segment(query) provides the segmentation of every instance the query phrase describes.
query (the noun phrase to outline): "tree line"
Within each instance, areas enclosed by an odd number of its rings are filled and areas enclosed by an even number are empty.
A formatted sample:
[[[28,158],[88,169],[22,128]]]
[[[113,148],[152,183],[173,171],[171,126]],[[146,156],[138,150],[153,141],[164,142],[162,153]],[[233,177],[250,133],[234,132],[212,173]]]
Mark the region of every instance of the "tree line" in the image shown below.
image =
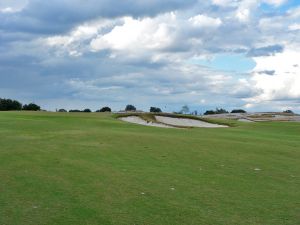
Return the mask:
[[[73,109],[72,109],[68,111],[64,109],[59,109],[58,112],[72,112],[70,113],[75,112],[80,112],[89,113],[93,111],[88,108],[87,108],[83,110]],[[110,112],[112,111],[110,107],[106,106],[104,107],[101,108],[101,109],[94,111],[97,112]]]
[[[22,110],[33,111],[40,111],[41,107],[38,105],[34,103],[24,104],[24,105],[20,102],[16,100],[0,98],[0,111],[18,111]],[[205,115],[222,114],[230,113],[226,110],[222,108],[217,108],[214,110],[208,110],[203,114]],[[173,113],[182,114],[189,114],[198,115],[197,111],[190,112],[189,107],[185,104],[179,112],[175,112]],[[59,109],[55,111],[59,112],[80,112],[89,113],[93,111],[87,108],[83,110],[76,109],[72,109],[68,111],[64,109]],[[127,104],[124,110],[126,112],[136,112],[137,110],[135,106],[130,104]],[[163,111],[158,107],[152,107],[154,106],[150,107],[149,112],[154,113],[160,113]],[[100,109],[95,111],[96,112],[112,112],[111,108],[107,106],[105,106]],[[241,109],[235,109],[231,111],[231,113],[247,113],[245,110]],[[293,114],[293,111],[289,110],[285,110],[284,113],[288,113]]]
[[[228,111],[222,108],[216,108],[216,110],[208,110],[203,114],[206,115],[220,114],[224,114],[229,113]],[[241,109],[235,109],[230,112],[232,113],[248,113],[245,110]]]
[[[41,107],[34,103],[24,104],[24,105],[18,101],[16,100],[8,99],[4,99],[0,98],[0,111],[18,111],[22,110],[33,111],[40,111],[41,109]]]
[[[175,112],[173,113],[180,114],[187,114],[196,115],[196,116],[198,115],[198,111],[197,110],[193,111],[190,111],[189,107],[187,105],[183,105],[185,106],[182,106],[181,110],[177,112]],[[230,112],[226,110],[222,108],[217,108],[214,110],[208,110],[204,112],[204,115],[223,114],[229,113]],[[231,113],[248,113],[245,110],[241,109],[235,109],[231,111]]]
[[[21,110],[36,111],[40,111],[41,107],[35,103],[23,104],[16,100],[8,99],[4,99],[0,98],[0,111],[17,111]],[[216,108],[216,110],[207,110],[203,115],[207,115],[229,113],[227,110],[220,108]],[[76,109],[72,109],[68,111],[64,109],[55,110],[58,112],[82,112],[89,113],[93,111],[87,108],[83,110]],[[135,106],[130,104],[126,105],[126,106],[124,111],[129,112],[134,112],[137,110]],[[183,114],[188,114],[190,113],[189,109],[187,105],[184,105],[181,110],[176,113]],[[154,106],[150,107],[149,112],[156,113],[160,113],[163,111],[158,107],[152,107]],[[112,111],[110,107],[106,106],[100,109],[95,111],[96,112],[110,112]],[[232,110],[231,113],[246,113],[246,111],[241,109],[235,109],[237,110]],[[196,111],[191,114],[193,114],[197,115]]]
[[[68,111],[64,109],[60,109],[56,111],[58,112],[85,112],[87,113],[92,112],[89,108],[82,110],[76,109],[72,109]],[[127,104],[124,110],[126,112],[136,112],[137,110],[135,106],[130,104],[128,106]],[[111,108],[107,106],[105,106],[100,109],[95,111],[96,112],[112,112]],[[156,107],[150,107],[149,111],[155,113],[159,113],[163,111],[160,108]]]

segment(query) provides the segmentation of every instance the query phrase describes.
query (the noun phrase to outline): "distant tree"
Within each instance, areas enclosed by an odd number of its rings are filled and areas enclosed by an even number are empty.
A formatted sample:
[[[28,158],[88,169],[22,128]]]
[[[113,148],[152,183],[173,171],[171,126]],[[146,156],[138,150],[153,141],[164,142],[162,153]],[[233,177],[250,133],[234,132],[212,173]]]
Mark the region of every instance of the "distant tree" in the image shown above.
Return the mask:
[[[73,110],[69,110],[69,112],[82,112],[80,110],[76,109],[71,109]]]
[[[90,113],[91,111],[91,110],[87,108],[88,109],[84,109],[82,112]]]
[[[125,109],[125,111],[136,111],[136,107],[132,105],[127,105]]]
[[[111,108],[106,106],[107,107],[104,107],[99,110],[96,111],[98,112],[111,112]]]
[[[208,110],[203,114],[206,115],[212,115],[217,113],[213,110]]]
[[[7,99],[1,99],[0,97],[0,111],[8,111],[15,110],[17,111],[22,109],[22,104],[19,102],[15,100]]]
[[[63,109],[59,109],[58,112],[67,112],[67,110]]]
[[[235,109],[230,112],[232,113],[246,113],[246,111],[242,109]]]
[[[150,107],[150,112],[155,113],[161,113],[162,111],[160,108],[156,107]]]
[[[282,112],[285,113],[293,114],[295,113],[291,110],[286,110]]]
[[[220,114],[229,113],[229,112],[222,108],[216,108],[216,112],[215,110],[216,114]]]
[[[180,112],[183,114],[188,114],[190,111],[188,106],[187,105],[183,105],[185,106],[182,106],[182,108]]]
[[[29,103],[31,104],[25,104],[22,109],[22,110],[31,111],[40,111],[41,109],[41,107],[33,103]]]
[[[228,111],[222,108],[216,108],[215,112],[214,110],[208,110],[203,114],[205,115],[220,114],[228,113]]]

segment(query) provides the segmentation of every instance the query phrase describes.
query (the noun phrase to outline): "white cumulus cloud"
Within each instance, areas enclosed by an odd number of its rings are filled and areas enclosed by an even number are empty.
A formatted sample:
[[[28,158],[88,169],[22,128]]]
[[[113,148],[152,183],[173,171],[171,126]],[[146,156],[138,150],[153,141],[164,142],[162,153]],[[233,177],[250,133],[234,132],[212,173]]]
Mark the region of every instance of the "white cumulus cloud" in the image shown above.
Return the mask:
[[[255,57],[256,65],[253,76],[251,80],[254,89],[261,90],[260,94],[249,99],[250,102],[259,103],[266,101],[278,100],[293,99],[300,98],[300,63],[299,59],[300,57],[300,53],[296,51],[290,50],[285,50],[287,51],[270,56]],[[263,71],[274,71],[273,76]]]
[[[208,16],[202,15],[196,15],[196,16],[189,18],[189,20],[194,26],[208,28],[212,28],[219,27],[222,23],[221,19],[219,18],[213,18]]]
[[[172,38],[172,33],[173,27],[172,22],[175,16],[171,12],[168,16],[167,20],[163,21],[159,19],[146,18],[142,19],[136,19],[129,17],[125,17],[123,20],[123,24],[115,26],[111,31],[102,35],[99,35],[91,41],[91,46],[92,50],[97,51],[105,49],[122,50],[129,50],[150,49],[158,49],[166,47],[171,44]]]

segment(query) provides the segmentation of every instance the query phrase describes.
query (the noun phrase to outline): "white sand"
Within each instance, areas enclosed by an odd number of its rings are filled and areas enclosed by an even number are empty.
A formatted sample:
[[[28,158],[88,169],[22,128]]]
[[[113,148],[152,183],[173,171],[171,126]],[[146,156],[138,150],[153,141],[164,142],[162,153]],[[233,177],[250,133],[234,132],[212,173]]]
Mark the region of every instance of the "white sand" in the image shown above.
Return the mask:
[[[156,120],[159,122],[170,125],[175,126],[195,127],[216,128],[225,127],[229,127],[227,126],[215,124],[210,123],[198,120],[191,119],[185,118],[176,118],[164,116],[155,116]]]
[[[158,123],[148,122],[144,120],[137,116],[129,116],[127,117],[123,117],[119,118],[123,121],[124,121],[137,124],[148,126],[162,127],[165,128],[174,128],[174,127]]]
[[[120,120],[127,122],[148,126],[152,126],[166,128],[178,128],[175,126],[190,127],[197,127],[212,128],[229,127],[222,125],[214,124],[198,120],[185,118],[176,118],[164,116],[155,116],[155,118],[158,122],[159,123],[152,122],[148,122],[145,120],[137,116],[128,116],[126,117],[121,117]]]

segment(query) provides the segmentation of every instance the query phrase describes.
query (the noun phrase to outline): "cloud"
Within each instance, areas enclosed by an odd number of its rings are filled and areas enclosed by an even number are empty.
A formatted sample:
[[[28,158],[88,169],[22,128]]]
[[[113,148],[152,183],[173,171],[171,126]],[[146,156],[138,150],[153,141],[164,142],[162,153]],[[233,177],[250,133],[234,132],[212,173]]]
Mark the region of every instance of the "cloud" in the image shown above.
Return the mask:
[[[287,0],[263,0],[263,2],[268,4],[273,5],[277,7],[287,2]]]
[[[257,48],[253,48],[248,52],[248,56],[254,57],[263,56],[271,56],[277,53],[279,53],[283,51],[284,49],[284,47],[280,45],[270,45],[272,46],[268,46]]]
[[[265,101],[282,100],[295,99],[299,99],[300,97],[300,93],[299,89],[300,81],[299,76],[297,76],[293,74],[281,74],[270,76],[266,74],[255,74],[252,79],[255,84],[255,88],[261,90],[263,90],[261,94],[257,96],[253,97],[249,99],[250,101],[255,103],[258,104]]]
[[[256,68],[255,66],[254,71],[273,70],[277,72],[275,73],[282,74],[290,74],[299,75],[300,70],[297,66],[295,67],[299,62],[298,58],[300,55],[297,51],[289,49],[284,50],[286,51],[275,53],[277,54],[267,55],[268,56],[261,55],[257,57],[253,57],[256,63]]]
[[[22,11],[23,8],[28,4],[28,0],[5,0],[0,2],[0,12],[6,12],[10,13],[15,12]]]
[[[225,7],[229,7],[236,6],[238,3],[238,1],[234,0],[212,0],[212,3],[215,5]]]
[[[259,74],[275,75],[273,74],[275,74],[275,70],[265,70],[263,71],[258,71]]]
[[[254,58],[257,64],[252,75],[251,82],[253,86],[252,90],[260,90],[260,93],[251,97],[247,100],[253,104],[258,105],[265,102],[276,101],[292,100],[296,100],[300,98],[300,68],[297,66],[298,58],[300,55],[298,52],[291,50],[285,50],[284,52],[280,53],[270,56],[261,56]]]
[[[289,25],[288,29],[289,27],[289,30],[293,31],[297,31],[300,30],[300,23],[294,23],[290,25]]]
[[[16,12],[16,10],[10,7],[5,7],[7,8],[0,9],[0,12],[5,13],[12,13]]]
[[[275,6],[277,7],[282,5],[288,1],[286,0],[212,0],[212,3],[218,6],[225,7],[237,7],[249,4],[254,4],[258,5],[262,3],[264,3]]]
[[[131,57],[138,58],[152,54],[151,60],[156,61],[161,58],[163,52],[187,52],[197,44],[202,42],[200,36],[210,36],[212,31],[217,29],[223,22],[218,18],[214,18],[202,15],[198,15],[188,18],[183,18],[176,13],[173,12],[160,15],[154,18],[140,18],[124,17],[112,20],[99,20],[81,25],[76,28],[68,34],[63,36],[58,35],[47,38],[45,42],[50,46],[55,46],[70,52],[77,51],[80,56],[79,50],[84,51],[92,51],[97,52],[106,50],[111,52],[110,57],[115,57],[122,54],[122,52],[126,52],[126,57]],[[85,46],[84,50],[77,46]],[[196,42],[196,37],[200,41]]]
[[[68,31],[75,25],[97,18],[113,18],[125,16],[139,17],[152,16],[169,11],[193,6],[196,2],[196,0],[188,0],[184,1],[178,0],[166,0],[162,2],[157,0],[148,1],[122,0],[124,1],[110,0],[90,0],[83,3],[82,0],[54,0],[50,1],[34,0],[29,0],[28,4],[19,12],[8,15],[0,15],[1,22],[0,27],[1,29],[26,32],[32,32],[46,34],[53,34]]]
[[[219,18],[214,18],[203,15],[196,15],[196,16],[189,18],[189,20],[194,26],[202,28],[214,28],[219,27],[222,23],[221,19]]]
[[[167,17],[168,23],[161,22],[161,24],[158,20],[149,18],[141,19],[135,19],[127,17],[124,18],[124,22],[122,25],[114,27],[110,32],[99,36],[91,41],[91,46],[92,50],[97,51],[104,49],[123,50],[131,50],[138,51],[141,49],[158,49],[166,47],[171,44],[172,38],[172,30],[173,28],[171,24],[174,19],[172,14]]]

